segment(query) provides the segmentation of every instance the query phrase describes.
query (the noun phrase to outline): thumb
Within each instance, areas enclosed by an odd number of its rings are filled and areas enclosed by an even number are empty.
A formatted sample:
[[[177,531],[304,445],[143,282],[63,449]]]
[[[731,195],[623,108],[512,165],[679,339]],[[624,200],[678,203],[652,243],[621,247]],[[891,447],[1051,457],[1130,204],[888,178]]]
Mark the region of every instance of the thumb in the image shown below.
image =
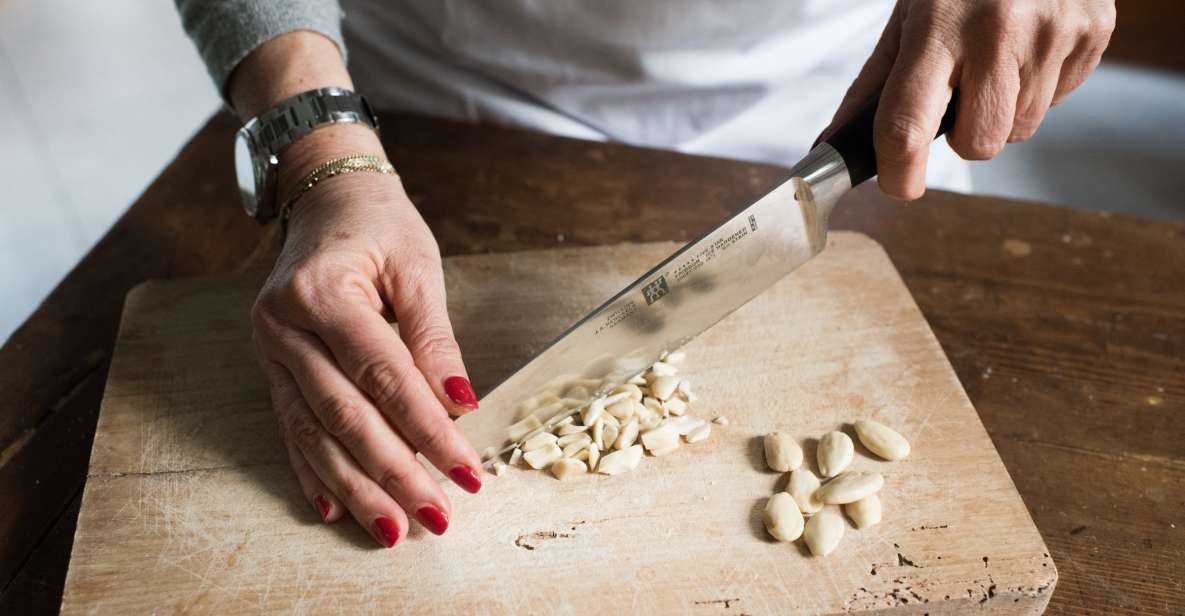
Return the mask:
[[[825,140],[846,123],[869,101],[880,93],[896,60],[900,44],[901,28],[900,4],[897,4],[877,44],[856,78],[846,92],[830,123],[818,136],[812,145],[812,149]]]

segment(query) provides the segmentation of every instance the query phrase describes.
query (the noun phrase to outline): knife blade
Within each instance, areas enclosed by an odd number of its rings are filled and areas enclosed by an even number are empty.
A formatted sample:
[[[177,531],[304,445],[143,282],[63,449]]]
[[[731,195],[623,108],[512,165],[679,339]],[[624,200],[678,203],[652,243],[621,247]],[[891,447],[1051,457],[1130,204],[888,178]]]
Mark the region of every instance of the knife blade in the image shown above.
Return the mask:
[[[877,173],[872,131],[878,100],[874,98],[853,118],[791,169],[788,179],[699,238],[684,246],[585,316],[479,401],[480,410],[458,419],[457,425],[478,452],[494,450],[500,454],[484,460],[488,466],[513,447],[507,437],[507,428],[533,410],[523,402],[551,394],[560,397],[569,383],[593,379],[602,384],[578,404],[557,408],[552,403],[541,420],[552,424],[575,412],[588,402],[648,368],[665,352],[673,351],[745,304],[818,254],[826,244],[828,217],[843,193]],[[937,135],[951,126],[955,101],[953,96]]]

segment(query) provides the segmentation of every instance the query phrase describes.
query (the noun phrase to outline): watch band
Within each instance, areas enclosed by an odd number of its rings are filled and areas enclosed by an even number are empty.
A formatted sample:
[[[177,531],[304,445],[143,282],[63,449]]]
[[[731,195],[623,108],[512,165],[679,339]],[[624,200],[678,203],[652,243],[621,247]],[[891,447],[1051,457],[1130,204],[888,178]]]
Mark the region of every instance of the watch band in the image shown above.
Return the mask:
[[[329,87],[304,92],[291,97],[249,121],[244,127],[255,141],[259,150],[277,156],[289,145],[321,126],[336,123],[362,123],[377,131],[378,127],[377,118],[363,97],[351,91],[335,87]]]
[[[378,132],[378,119],[363,97],[343,88],[329,87],[307,91],[284,100],[274,107],[249,120],[237,133],[235,141],[235,158],[236,176],[246,213],[262,223],[277,217],[275,186],[280,154],[291,144],[320,127],[341,123],[360,123]]]

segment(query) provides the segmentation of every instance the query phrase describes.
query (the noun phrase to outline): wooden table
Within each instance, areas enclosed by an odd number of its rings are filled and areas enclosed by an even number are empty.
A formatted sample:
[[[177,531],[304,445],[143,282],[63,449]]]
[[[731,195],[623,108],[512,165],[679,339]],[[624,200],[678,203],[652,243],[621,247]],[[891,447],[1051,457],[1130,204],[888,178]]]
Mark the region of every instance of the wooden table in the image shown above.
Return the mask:
[[[944,347],[1024,498],[1062,574],[1049,609],[1054,614],[1185,613],[1185,246],[1185,226],[934,190],[910,205],[890,202],[868,185],[850,195],[837,211],[832,227],[862,231],[883,243]],[[0,351],[0,614],[56,611],[68,560],[99,402],[124,294],[140,280],[232,271],[264,248],[262,229],[241,214],[231,179],[231,117],[213,117],[135,204]],[[776,167],[571,140],[500,128],[455,124],[412,116],[384,115],[388,151],[447,254],[636,241],[689,239],[786,176]]]

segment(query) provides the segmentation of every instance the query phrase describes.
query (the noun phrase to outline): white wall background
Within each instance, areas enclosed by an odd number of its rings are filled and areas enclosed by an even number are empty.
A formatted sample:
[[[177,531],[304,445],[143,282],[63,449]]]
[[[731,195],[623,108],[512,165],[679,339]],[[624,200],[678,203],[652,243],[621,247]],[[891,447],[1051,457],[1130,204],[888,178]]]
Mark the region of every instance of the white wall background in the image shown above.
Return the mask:
[[[0,341],[5,340],[141,192],[220,103],[168,0],[0,0]],[[997,160],[973,166],[975,191],[1168,219],[1185,220],[1185,76],[1107,65],[1051,115],[1034,141],[1009,146]]]

